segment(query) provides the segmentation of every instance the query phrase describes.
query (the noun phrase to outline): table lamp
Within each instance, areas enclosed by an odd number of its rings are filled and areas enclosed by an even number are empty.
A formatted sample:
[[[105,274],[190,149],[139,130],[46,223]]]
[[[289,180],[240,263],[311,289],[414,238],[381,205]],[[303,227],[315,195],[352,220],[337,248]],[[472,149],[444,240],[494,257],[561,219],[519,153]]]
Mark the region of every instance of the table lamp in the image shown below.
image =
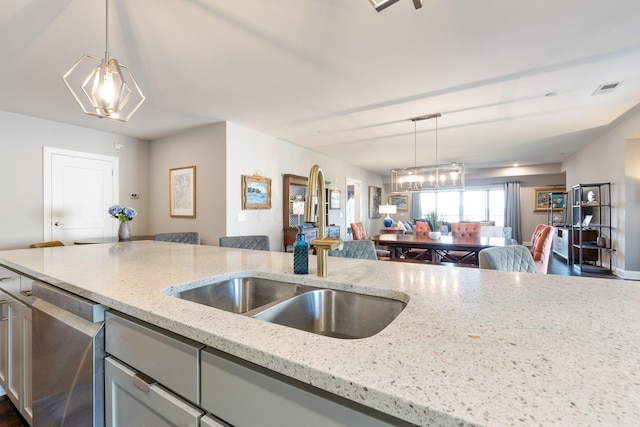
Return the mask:
[[[292,212],[293,214],[298,216],[298,221],[297,225],[299,226],[302,225],[300,217],[305,214],[304,213],[305,207],[305,203],[302,197],[298,195],[294,201],[292,201]]]
[[[386,204],[388,205],[380,205],[379,208],[379,212],[387,215],[384,219],[383,223],[386,228],[390,228],[391,227],[393,223],[393,219],[391,218],[389,214],[395,214],[396,212],[396,205],[392,205]]]

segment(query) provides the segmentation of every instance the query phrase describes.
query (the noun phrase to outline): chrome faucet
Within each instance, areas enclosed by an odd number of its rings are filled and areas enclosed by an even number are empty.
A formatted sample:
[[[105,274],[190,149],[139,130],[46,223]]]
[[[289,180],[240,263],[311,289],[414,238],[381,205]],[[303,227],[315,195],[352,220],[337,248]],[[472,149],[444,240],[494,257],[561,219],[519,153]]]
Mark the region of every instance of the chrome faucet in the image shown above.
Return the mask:
[[[310,171],[307,192],[307,198],[305,204],[305,222],[315,222],[315,207],[317,204],[319,232],[313,243],[317,253],[317,276],[322,277],[327,277],[327,263],[329,250],[342,250],[344,242],[340,239],[330,238],[326,238],[326,211],[325,200],[326,196],[324,175],[319,165],[314,165]]]

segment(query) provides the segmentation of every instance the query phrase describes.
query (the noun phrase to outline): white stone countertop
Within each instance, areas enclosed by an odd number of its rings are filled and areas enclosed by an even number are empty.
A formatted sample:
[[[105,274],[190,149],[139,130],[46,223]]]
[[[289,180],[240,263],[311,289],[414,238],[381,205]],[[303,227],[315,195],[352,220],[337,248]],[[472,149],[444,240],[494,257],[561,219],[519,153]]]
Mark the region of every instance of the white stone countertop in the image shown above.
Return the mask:
[[[349,399],[419,425],[532,425],[539,426],[638,425],[640,418],[640,283],[630,281],[517,273],[418,264],[329,258],[327,278],[316,277],[315,257],[310,257],[310,275],[292,275],[292,254],[144,241],[135,242],[4,251],[0,253],[1,264],[148,322]],[[231,273],[243,273],[396,298],[409,302],[404,310],[385,330],[370,338],[351,340],[331,338],[269,323],[168,296],[162,290]]]

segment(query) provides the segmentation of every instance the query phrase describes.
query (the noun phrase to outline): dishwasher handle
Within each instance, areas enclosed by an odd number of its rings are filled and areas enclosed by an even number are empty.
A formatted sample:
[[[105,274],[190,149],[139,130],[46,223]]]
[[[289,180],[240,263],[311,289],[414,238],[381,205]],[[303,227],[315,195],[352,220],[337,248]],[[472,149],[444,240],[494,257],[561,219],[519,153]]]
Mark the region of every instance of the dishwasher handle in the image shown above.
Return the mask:
[[[33,281],[32,294],[36,297],[82,318],[95,323],[104,321],[104,314],[107,309],[107,307],[95,302],[86,299],[56,287],[41,282]]]

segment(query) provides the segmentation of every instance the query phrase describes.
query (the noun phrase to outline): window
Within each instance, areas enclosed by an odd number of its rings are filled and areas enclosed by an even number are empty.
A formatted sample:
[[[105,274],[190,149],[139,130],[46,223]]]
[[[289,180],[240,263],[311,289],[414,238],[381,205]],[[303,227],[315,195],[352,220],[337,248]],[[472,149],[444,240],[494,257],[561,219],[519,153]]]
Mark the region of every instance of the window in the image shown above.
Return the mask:
[[[503,188],[493,188],[484,188],[470,189],[463,191],[452,191],[428,192],[420,194],[421,210],[421,216],[425,216],[429,212],[437,207],[438,212],[446,222],[473,221],[495,221],[495,225],[500,226],[504,226],[504,211],[505,201]]]

